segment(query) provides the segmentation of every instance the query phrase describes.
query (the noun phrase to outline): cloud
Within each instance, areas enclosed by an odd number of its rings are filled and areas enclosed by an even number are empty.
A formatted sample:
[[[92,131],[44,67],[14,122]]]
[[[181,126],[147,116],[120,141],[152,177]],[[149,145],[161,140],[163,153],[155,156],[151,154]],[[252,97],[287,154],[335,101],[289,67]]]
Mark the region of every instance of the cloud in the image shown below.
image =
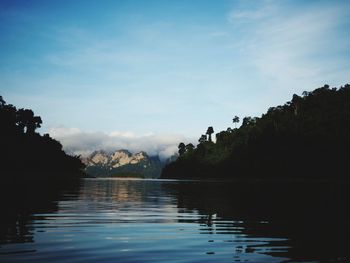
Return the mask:
[[[141,151],[145,151],[151,156],[159,155],[162,160],[168,158],[177,152],[177,147],[180,142],[189,143],[194,141],[179,135],[148,134],[139,136],[132,132],[128,132],[114,131],[109,133],[97,132],[86,132],[76,128],[58,127],[49,129],[50,136],[60,141],[64,149],[68,154],[72,154],[86,156],[94,151],[98,150],[113,151],[123,149],[129,150],[133,153]]]
[[[269,86],[282,87],[289,90],[292,88],[296,93],[295,86],[303,89],[314,88],[327,82],[333,85],[340,85],[349,81],[346,76],[350,73],[349,64],[344,55],[348,56],[349,40],[344,29],[348,26],[350,7],[349,3],[337,1],[337,4],[308,4],[293,6],[292,2],[262,1],[262,4],[252,9],[249,5],[238,8],[229,13],[227,20],[232,26],[245,32],[240,45],[240,50],[244,56],[258,71],[260,75]]]
[[[227,17],[229,22],[234,23],[239,22],[237,21],[244,22],[250,22],[264,18],[265,18],[271,15],[275,8],[275,5],[272,5],[267,2],[269,1],[262,1],[261,0],[260,5],[255,2],[256,6],[250,6],[246,8],[239,8],[231,11]]]

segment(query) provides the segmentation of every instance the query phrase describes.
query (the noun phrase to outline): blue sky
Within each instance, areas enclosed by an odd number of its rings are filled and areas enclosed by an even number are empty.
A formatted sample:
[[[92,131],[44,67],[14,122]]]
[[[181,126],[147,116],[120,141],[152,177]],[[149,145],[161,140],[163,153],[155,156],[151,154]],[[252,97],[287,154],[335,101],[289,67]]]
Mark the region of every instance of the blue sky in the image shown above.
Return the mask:
[[[200,0],[94,1],[30,1],[0,0],[0,93],[6,101],[20,107],[32,108],[44,121],[42,132],[50,132],[60,138],[75,133],[101,133],[133,137],[175,134],[182,138],[197,138],[211,125],[217,132],[232,126],[232,116],[259,116],[271,106],[282,104],[291,98],[293,94],[328,84],[338,86],[350,82],[350,2],[346,0],[320,1],[288,1],[266,0],[256,1]]]

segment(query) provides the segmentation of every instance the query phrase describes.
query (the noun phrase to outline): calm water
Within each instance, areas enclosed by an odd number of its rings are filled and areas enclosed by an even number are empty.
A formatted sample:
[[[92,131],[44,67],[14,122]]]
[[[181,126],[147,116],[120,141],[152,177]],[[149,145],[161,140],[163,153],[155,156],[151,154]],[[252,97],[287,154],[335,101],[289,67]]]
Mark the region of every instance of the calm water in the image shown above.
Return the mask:
[[[286,261],[319,262],[350,262],[349,222],[347,185],[321,184],[316,185],[282,184],[198,182],[143,180],[84,179],[79,188],[68,190],[60,194],[51,194],[49,198],[27,191],[24,200],[17,200],[15,204],[2,200],[3,211],[0,229],[0,262],[282,262]]]

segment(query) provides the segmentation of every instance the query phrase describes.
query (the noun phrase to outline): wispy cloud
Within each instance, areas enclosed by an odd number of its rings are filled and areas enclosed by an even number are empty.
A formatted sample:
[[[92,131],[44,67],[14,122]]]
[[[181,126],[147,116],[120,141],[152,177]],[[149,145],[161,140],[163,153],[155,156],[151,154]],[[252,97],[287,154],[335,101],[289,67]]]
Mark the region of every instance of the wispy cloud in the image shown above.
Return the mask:
[[[180,133],[198,137],[210,125],[218,131],[230,125],[233,115],[246,116],[256,116],[266,111],[268,107],[283,103],[291,98],[292,94],[315,88],[327,83],[335,87],[349,82],[350,70],[350,2],[344,0],[322,1],[285,0],[233,1],[179,1],[139,1],[138,6],[127,1],[111,1],[103,5],[92,3],[88,5],[82,0],[67,2],[56,1],[32,2],[27,5],[14,4],[10,9],[0,8],[1,30],[0,57],[0,91],[6,100],[20,107],[31,108],[44,119],[43,133],[56,126],[78,127],[84,138],[96,149],[101,146],[100,136],[108,139],[113,136],[107,131],[126,130],[142,134],[152,131],[156,133]],[[96,141],[93,145],[93,134],[81,131],[97,129],[106,133],[95,133]],[[128,132],[129,140],[134,140],[133,135]],[[85,149],[82,145],[74,149]],[[75,145],[73,141],[66,145]]]
[[[263,0],[258,2],[254,2],[254,6],[251,6],[246,0],[243,5],[242,8],[238,7],[233,10],[228,14],[228,18],[229,22],[233,23],[242,22],[254,22],[254,20],[257,20],[265,18],[270,16],[276,9],[275,4],[271,4],[271,1],[269,1]],[[248,4],[248,6],[245,6],[244,4]]]
[[[159,155],[160,158],[164,159],[168,158],[177,152],[178,148],[177,147],[179,142],[183,142],[187,143],[191,141],[180,135],[169,135],[153,134],[137,135],[132,132],[128,132],[115,131],[110,133],[96,132],[85,132],[76,128],[56,127],[49,130],[49,134],[54,138],[58,140],[62,143],[64,149],[67,153],[85,156],[96,150],[115,151],[115,150],[126,149],[132,152],[146,151],[150,156]]]
[[[344,58],[344,53],[348,54],[350,45],[348,36],[344,39],[344,34],[349,33],[343,30],[350,19],[350,6],[348,2],[337,1],[338,5],[324,4],[317,5],[309,4],[295,8],[286,2],[274,1],[265,1],[257,8],[252,11],[250,7],[234,10],[228,15],[228,20],[232,25],[245,31],[245,36],[240,45],[241,51],[245,56],[257,69],[264,80],[272,86],[279,87],[284,87],[289,90],[299,88],[303,89],[314,88],[326,82],[336,85],[344,84],[349,79],[345,79],[345,73],[338,70],[346,71],[348,77],[350,73],[349,63]]]

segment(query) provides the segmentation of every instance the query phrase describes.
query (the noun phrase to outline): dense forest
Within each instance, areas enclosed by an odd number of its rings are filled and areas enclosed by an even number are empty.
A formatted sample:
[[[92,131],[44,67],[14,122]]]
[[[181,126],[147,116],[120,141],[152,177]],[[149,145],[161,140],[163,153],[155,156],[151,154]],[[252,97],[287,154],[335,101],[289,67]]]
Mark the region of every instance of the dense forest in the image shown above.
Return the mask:
[[[78,156],[69,156],[63,151],[62,146],[59,142],[53,139],[47,134],[41,135],[35,131],[40,127],[42,123],[41,117],[35,116],[32,110],[28,109],[18,109],[14,106],[5,102],[1,95],[0,97],[0,121],[1,125],[0,132],[0,177],[3,182],[7,181],[18,182],[31,182],[36,181],[36,179],[54,182],[73,179],[82,175],[82,170],[84,167]]]
[[[269,108],[267,112],[260,117],[244,117],[240,127],[229,128],[216,134],[216,142],[212,141],[213,127],[209,127],[206,133],[199,138],[199,143],[196,147],[192,144],[179,143],[179,158],[165,167],[162,172],[162,178],[190,178],[211,179],[215,178],[235,180],[248,179],[261,179],[316,180],[347,179],[349,171],[348,162],[350,158],[350,84],[337,88],[331,88],[327,85],[310,92],[303,92],[302,96],[293,95],[292,100],[280,106]],[[235,127],[239,122],[239,117],[235,116],[232,121]]]

